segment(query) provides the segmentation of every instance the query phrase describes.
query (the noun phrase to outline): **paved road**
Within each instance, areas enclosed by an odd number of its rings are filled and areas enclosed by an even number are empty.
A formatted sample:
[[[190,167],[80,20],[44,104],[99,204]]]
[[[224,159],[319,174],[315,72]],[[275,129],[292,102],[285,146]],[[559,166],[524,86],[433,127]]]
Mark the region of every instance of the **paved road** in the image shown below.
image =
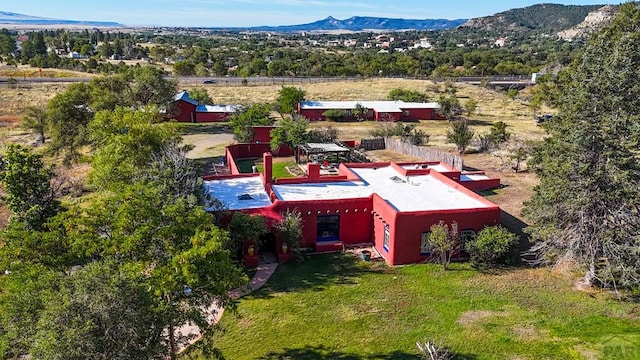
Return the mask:
[[[359,81],[367,79],[363,77],[254,77],[191,77],[181,76],[179,77],[170,77],[184,84],[192,85],[229,86],[236,86],[242,84],[246,81],[247,85],[266,85],[316,83],[339,81]],[[526,86],[531,84],[531,78],[524,76],[492,76],[490,77],[458,77],[451,79],[457,82],[462,82],[479,85],[483,83],[491,85],[510,86]],[[50,83],[64,83],[87,82],[92,78],[89,77],[66,77],[62,78],[44,77],[15,77],[19,84]],[[0,77],[0,86],[7,86],[9,77]]]

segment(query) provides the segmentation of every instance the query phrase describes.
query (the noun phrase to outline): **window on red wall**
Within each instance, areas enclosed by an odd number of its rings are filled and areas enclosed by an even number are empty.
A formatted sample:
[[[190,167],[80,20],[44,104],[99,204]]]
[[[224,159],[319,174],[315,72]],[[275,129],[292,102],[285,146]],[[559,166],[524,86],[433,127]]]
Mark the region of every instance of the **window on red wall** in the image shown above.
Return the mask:
[[[389,251],[390,241],[390,231],[388,223],[384,228],[383,248],[383,249],[388,252]]]
[[[466,243],[473,240],[475,238],[476,234],[474,230],[475,229],[465,229],[461,231],[460,236],[460,247],[461,249],[465,249]]]
[[[317,241],[321,242],[324,241],[335,241],[339,240],[340,219],[339,215],[329,215],[325,216],[317,216]]]
[[[420,255],[430,255],[432,251],[432,248],[429,242],[430,232],[424,232],[421,234]]]

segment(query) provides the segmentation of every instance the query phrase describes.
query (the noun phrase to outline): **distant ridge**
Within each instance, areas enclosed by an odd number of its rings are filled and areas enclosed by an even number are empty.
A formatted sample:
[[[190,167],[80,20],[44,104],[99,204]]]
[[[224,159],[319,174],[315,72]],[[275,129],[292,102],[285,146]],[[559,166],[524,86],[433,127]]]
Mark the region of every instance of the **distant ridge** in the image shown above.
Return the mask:
[[[39,17],[15,13],[3,11],[0,11],[0,25],[4,24],[5,25],[75,25],[90,26],[113,27],[123,27],[123,25],[116,22],[91,21],[68,20]]]
[[[279,26],[264,26],[237,28],[236,29],[259,31],[284,32],[312,32],[335,31],[349,31],[354,32],[374,30],[441,30],[454,28],[467,22],[467,19],[458,19],[454,20],[440,19],[427,19],[423,20],[413,19],[404,19],[356,16],[343,20],[330,17],[307,24]]]

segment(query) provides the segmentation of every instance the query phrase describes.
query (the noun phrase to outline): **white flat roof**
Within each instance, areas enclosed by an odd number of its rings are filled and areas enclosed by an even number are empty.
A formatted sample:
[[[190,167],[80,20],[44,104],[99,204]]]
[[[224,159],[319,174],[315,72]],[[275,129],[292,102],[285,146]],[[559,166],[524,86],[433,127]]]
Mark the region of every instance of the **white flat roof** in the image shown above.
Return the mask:
[[[235,113],[239,107],[235,105],[198,105],[196,109],[197,112],[202,112],[223,113]]]
[[[274,185],[273,189],[279,199],[287,201],[326,200],[351,199],[368,197],[375,193],[392,204],[397,209],[402,212],[483,208],[491,206],[474,197],[453,187],[431,175],[410,176],[408,180],[390,166],[378,168],[352,168],[350,169],[364,181],[355,181],[303,184]]]
[[[340,152],[349,151],[349,149],[347,148],[334,143],[307,143],[302,145],[302,147],[310,150],[322,152]]]
[[[421,169],[419,168],[426,169],[424,168],[432,169],[441,173],[445,172],[449,172],[453,170],[439,163],[437,164],[428,164],[402,165],[402,168],[407,169]]]
[[[271,201],[264,189],[264,185],[260,176],[232,178],[218,180],[210,180],[204,181],[205,194],[209,194],[214,198],[220,201],[230,210],[237,210],[259,208],[271,205]],[[252,199],[241,200],[238,198],[247,193]]]
[[[469,209],[476,208],[484,208],[492,206],[464,192],[460,191],[431,175],[412,176],[405,178],[392,168],[388,166],[381,168],[352,168],[351,170],[356,174],[378,195],[389,202],[400,211],[405,212],[439,210]]]
[[[381,112],[401,112],[405,109],[423,109],[428,108],[435,109],[439,109],[440,105],[436,102],[420,103],[397,101],[306,101],[300,103],[301,109],[340,109],[349,110],[355,109],[358,104],[368,109],[372,109]]]
[[[472,181],[485,180],[490,179],[488,176],[481,174],[461,174],[460,181]]]
[[[356,181],[345,181],[344,182],[314,183],[273,185],[273,189],[279,199],[287,201],[322,200],[352,199],[369,197],[373,192],[371,187],[362,182]]]

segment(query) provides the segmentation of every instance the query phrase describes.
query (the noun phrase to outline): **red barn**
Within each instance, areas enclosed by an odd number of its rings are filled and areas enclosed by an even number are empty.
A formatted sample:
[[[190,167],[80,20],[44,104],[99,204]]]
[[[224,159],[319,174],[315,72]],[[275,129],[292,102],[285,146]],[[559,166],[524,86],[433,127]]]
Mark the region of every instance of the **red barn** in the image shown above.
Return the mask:
[[[180,122],[192,122],[196,123],[211,122],[224,122],[229,120],[229,117],[239,110],[239,106],[235,105],[209,105],[199,104],[199,102],[190,98],[187,91],[183,91],[174,97],[173,107],[176,113],[172,118]]]
[[[385,121],[435,120],[441,120],[446,118],[437,113],[441,106],[436,102],[426,103],[411,103],[400,101],[306,101],[298,104],[298,110],[300,114],[313,121],[325,120],[324,112],[328,110],[341,110],[345,112],[347,119],[354,119],[354,112],[359,107],[363,107],[368,110],[366,120]]]
[[[498,224],[500,220],[500,208],[467,188],[468,184],[489,179],[477,173],[470,177],[440,163],[420,163],[402,164],[390,163],[340,164],[337,176],[320,176],[320,164],[308,164],[306,176],[301,178],[272,180],[272,155],[266,152],[263,156],[264,174],[227,176],[205,178],[205,186],[207,195],[223,202],[229,210],[264,215],[270,224],[275,224],[286,209],[298,209],[303,216],[303,235],[301,246],[318,251],[341,250],[345,247],[362,244],[372,244],[387,262],[392,265],[405,264],[423,261],[432,255],[427,242],[431,226],[441,221],[450,224],[455,221],[458,225],[462,241],[476,233],[485,226]],[[273,230],[274,248],[282,261],[289,255],[280,250],[280,241]]]

